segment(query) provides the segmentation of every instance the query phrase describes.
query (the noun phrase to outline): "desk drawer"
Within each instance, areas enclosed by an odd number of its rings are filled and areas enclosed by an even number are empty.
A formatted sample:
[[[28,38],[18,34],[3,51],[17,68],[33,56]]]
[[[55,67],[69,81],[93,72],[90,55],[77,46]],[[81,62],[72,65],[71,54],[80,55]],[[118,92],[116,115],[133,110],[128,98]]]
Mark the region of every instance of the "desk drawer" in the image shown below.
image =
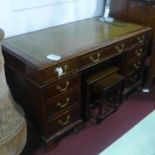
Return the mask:
[[[65,78],[61,80],[59,80],[59,81],[49,85],[50,86],[46,86],[44,89],[44,95],[46,99],[51,98],[62,93],[68,92],[67,91],[72,89],[76,87],[80,87],[80,83],[81,83],[80,79],[80,75],[78,74],[76,74],[70,77],[71,78],[67,77],[69,78]]]
[[[64,93],[66,94],[59,95],[56,97],[51,99],[46,102],[47,104],[47,108],[46,112],[47,110],[47,115],[49,116],[57,113],[77,103],[80,103],[80,91],[81,90],[78,89],[74,90],[75,91]]]
[[[136,61],[136,60],[140,60],[141,59],[145,56],[146,50],[146,45],[144,45],[146,44],[142,45],[132,49],[132,50],[127,53],[127,55],[128,59],[127,64],[130,64]]]
[[[139,61],[136,61],[132,63],[127,65],[126,71],[126,75],[127,73],[128,75],[134,72],[139,70],[142,65],[142,61],[138,60]]]
[[[126,40],[122,40],[124,41],[121,41],[112,45],[109,46],[109,47],[96,50],[91,52],[92,53],[86,54],[80,57],[81,66],[83,67],[94,64],[96,63],[104,60],[114,56],[123,52],[128,48],[128,43],[127,43],[128,41]]]
[[[140,72],[135,72],[135,73],[131,75],[128,77],[127,78],[125,81],[125,88],[127,88],[131,86],[137,82],[138,80],[139,82],[140,76]]]
[[[142,33],[140,34],[139,34],[131,38],[130,39],[130,45],[133,46],[138,45],[136,44],[141,44],[147,41],[148,39],[149,41],[150,35],[149,37],[149,33]]]
[[[113,51],[108,50],[110,51],[104,51],[104,49],[100,49],[95,51],[94,51],[89,54],[84,55],[80,57],[80,62],[82,67],[94,64],[101,61],[104,57],[105,57],[105,58],[110,56],[114,54]]]
[[[67,74],[75,71],[78,70],[79,66],[78,67],[78,62],[77,58],[74,59],[66,61],[63,62],[50,67],[46,68],[45,69],[41,71],[41,75],[42,75],[43,82],[47,82],[54,79],[61,77],[62,77]],[[59,68],[62,70],[62,74],[63,75],[59,76],[57,71],[55,70],[58,68]]]
[[[49,117],[48,122],[48,131],[49,135],[51,134],[55,134],[57,132],[61,130],[61,131],[65,128],[70,126],[73,123],[81,119],[81,112],[80,108],[82,108],[78,105],[76,106],[74,106],[68,110],[64,111],[62,114],[55,117]]]
[[[117,54],[123,53],[125,51],[129,48],[129,43],[128,45],[129,40],[127,38],[126,40],[120,41],[112,45],[111,46],[111,50],[115,51]]]

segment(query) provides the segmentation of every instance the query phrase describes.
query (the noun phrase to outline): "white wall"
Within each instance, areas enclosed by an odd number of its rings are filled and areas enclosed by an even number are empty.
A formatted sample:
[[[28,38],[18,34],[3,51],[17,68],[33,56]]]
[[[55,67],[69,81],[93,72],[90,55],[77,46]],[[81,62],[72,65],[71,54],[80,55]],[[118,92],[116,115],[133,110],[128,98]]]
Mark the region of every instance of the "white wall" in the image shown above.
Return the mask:
[[[84,19],[89,18],[103,14],[102,13],[102,6],[103,0],[54,0],[48,0],[48,2],[50,2],[51,1],[51,3],[42,3],[42,4],[38,5],[37,1],[41,2],[41,0],[34,0],[36,1],[36,5],[32,4],[33,5],[27,5],[23,3],[23,6],[22,6],[16,3],[20,1],[18,0],[0,0],[0,28],[1,28],[5,31],[6,37],[8,37],[33,31],[53,26],[60,25],[66,23]],[[27,0],[27,3],[31,1]],[[44,2],[44,0],[42,0],[42,2]],[[23,0],[24,3],[25,0]]]

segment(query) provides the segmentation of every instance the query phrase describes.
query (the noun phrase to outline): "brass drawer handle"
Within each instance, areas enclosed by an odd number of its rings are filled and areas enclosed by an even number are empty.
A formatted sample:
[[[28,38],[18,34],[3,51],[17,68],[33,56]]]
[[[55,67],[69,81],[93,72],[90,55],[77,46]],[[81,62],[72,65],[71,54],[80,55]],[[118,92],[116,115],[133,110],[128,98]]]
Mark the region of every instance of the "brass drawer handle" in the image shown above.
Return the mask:
[[[143,43],[145,39],[145,38],[144,34],[142,37],[137,37],[137,41],[140,43]]]
[[[133,65],[135,69],[138,69],[140,66],[140,60],[138,63],[134,63]]]
[[[69,86],[69,81],[66,81],[66,84],[64,88],[60,87],[62,86],[57,86],[56,89],[62,92],[67,90]]]
[[[142,53],[138,51],[135,51],[136,56],[139,57],[143,54]]]
[[[67,106],[68,106],[70,99],[68,96],[66,99],[66,102],[63,104],[60,102],[57,103],[57,107],[64,108]]]
[[[135,53],[138,57],[142,55],[143,51],[143,49],[141,47],[138,52],[136,49]]]
[[[124,43],[120,45],[122,46],[115,46],[115,48],[117,51],[119,53],[123,51],[125,46],[124,44]]]
[[[63,75],[65,75],[67,73],[68,65],[64,65],[64,67],[62,67],[60,66],[55,68],[55,72],[56,72],[59,78]]]
[[[139,67],[139,65],[135,64],[133,65],[135,69],[138,69]]]
[[[70,115],[67,115],[66,120],[65,121],[61,120],[58,121],[58,123],[62,126],[63,126],[67,125],[70,121]]]
[[[140,48],[139,51],[140,52],[142,53],[143,52],[143,48]]]
[[[89,59],[92,60],[93,64],[94,63],[100,60],[101,54],[99,53],[98,52],[95,59],[93,56],[90,56]]]

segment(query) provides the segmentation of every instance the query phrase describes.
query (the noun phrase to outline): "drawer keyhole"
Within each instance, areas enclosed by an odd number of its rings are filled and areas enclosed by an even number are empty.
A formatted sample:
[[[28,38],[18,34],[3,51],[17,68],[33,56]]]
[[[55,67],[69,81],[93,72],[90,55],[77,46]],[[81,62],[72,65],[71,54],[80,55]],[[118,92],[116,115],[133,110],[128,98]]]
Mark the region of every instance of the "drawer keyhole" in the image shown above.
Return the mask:
[[[65,75],[67,72],[68,66],[67,65],[63,65],[65,66],[63,67],[59,66],[61,67],[56,67],[55,71],[57,74],[59,78],[63,75]]]

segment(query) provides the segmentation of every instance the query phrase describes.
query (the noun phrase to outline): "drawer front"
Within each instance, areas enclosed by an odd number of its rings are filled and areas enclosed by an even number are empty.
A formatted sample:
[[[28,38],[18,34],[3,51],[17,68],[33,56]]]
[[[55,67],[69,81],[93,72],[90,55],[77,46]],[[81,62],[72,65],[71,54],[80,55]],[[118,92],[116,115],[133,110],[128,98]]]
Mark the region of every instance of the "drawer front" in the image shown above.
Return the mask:
[[[49,117],[48,122],[48,132],[49,136],[51,134],[55,134],[57,132],[61,131],[65,128],[70,126],[73,123],[81,119],[81,115],[80,106],[74,106],[74,107],[68,110],[64,111],[65,112],[60,115],[55,117]]]
[[[137,72],[128,77],[125,81],[125,88],[129,87],[133,85],[135,83],[140,79],[140,74],[141,73]]]
[[[118,42],[111,46],[111,50],[115,51],[116,54],[120,54],[127,50],[129,47],[129,43],[128,45],[129,40],[128,39]]]
[[[137,61],[133,63],[127,65],[126,74],[131,74],[131,73],[139,70],[142,64],[143,63],[139,60],[140,61]]]
[[[81,68],[82,67],[83,67],[94,64],[101,61],[103,58],[103,52],[100,48],[99,50],[94,51],[88,54],[86,54],[80,57]]]
[[[130,39],[130,45],[133,46],[138,45],[136,44],[141,44],[149,40],[149,33],[141,33],[143,34],[139,34],[135,36]]]
[[[128,64],[132,63],[143,58],[144,58],[146,51],[146,45],[145,44],[140,46],[139,46],[133,49],[127,53],[128,60],[127,63]]]
[[[53,97],[62,93],[64,93],[76,87],[80,87],[81,79],[80,81],[80,76],[79,74],[75,74],[75,75],[69,78],[65,78],[61,80],[59,80],[59,81],[49,85],[50,86],[46,86],[44,89],[44,95],[46,99],[52,98]]]
[[[104,60],[114,56],[123,52],[128,48],[127,40],[124,40],[109,46],[109,47],[101,49],[96,50],[91,52],[91,53],[81,56],[80,59],[81,67],[83,67],[95,64],[96,63],[101,61],[105,61]]]
[[[77,103],[80,103],[80,91],[81,90],[78,89],[74,90],[75,91],[64,93],[66,94],[59,95],[56,97],[51,99],[46,102],[47,104],[47,108],[46,112],[47,110],[47,115],[49,116],[57,113],[62,111],[63,110],[64,110],[69,107]]]
[[[71,73],[77,70],[78,70],[79,66],[78,64],[78,60],[76,59],[71,59],[73,60],[66,61],[53,66],[47,68],[42,70],[41,73],[43,81],[43,82],[47,82],[51,80],[53,80],[57,78],[63,77],[65,75],[69,73]]]

